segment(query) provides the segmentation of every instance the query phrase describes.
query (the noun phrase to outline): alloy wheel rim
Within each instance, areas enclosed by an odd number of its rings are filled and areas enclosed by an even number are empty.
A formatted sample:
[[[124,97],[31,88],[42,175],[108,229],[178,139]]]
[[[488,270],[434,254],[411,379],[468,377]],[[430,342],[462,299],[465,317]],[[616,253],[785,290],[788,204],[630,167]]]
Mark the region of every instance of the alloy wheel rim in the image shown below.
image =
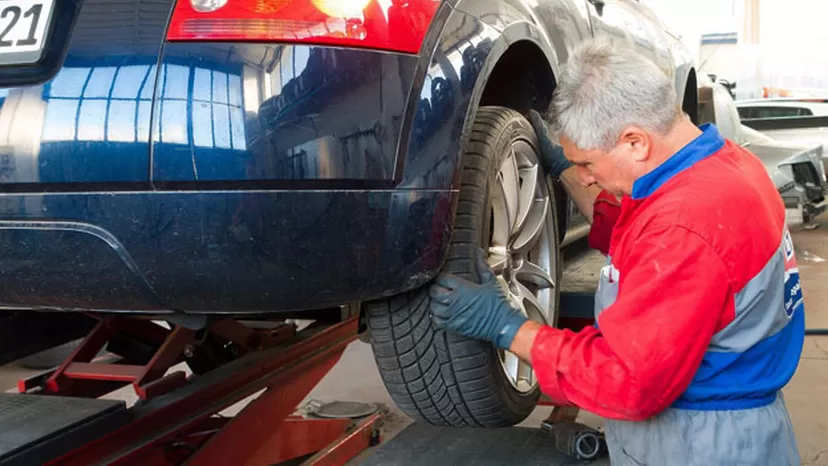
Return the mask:
[[[558,259],[558,252],[554,236],[554,220],[550,214],[552,206],[543,171],[532,147],[520,140],[511,147],[510,152],[501,165],[491,190],[491,222],[490,241],[487,261],[513,306],[531,320],[550,325],[555,323],[557,310],[554,302]],[[502,369],[513,387],[522,394],[534,390],[538,383],[532,367],[509,351],[499,350],[499,356]]]

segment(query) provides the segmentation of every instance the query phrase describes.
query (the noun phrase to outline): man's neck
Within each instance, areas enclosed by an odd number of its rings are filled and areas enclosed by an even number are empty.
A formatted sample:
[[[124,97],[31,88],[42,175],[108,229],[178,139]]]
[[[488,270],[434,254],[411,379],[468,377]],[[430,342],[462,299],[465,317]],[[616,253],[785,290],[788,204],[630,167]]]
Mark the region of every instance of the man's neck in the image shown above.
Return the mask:
[[[648,163],[649,166],[647,172],[653,170],[689,144],[703,132],[689,120],[685,118],[680,118],[670,131],[657,142],[656,150],[651,153],[652,155]]]

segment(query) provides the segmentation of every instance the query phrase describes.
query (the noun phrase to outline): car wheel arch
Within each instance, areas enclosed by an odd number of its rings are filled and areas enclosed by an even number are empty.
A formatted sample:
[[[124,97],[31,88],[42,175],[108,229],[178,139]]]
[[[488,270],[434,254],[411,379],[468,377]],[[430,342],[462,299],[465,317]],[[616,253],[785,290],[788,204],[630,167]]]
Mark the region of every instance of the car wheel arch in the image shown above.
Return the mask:
[[[682,93],[679,97],[681,101],[682,109],[690,118],[693,123],[698,125],[700,120],[698,82],[695,68],[691,67],[684,78],[684,87]]]
[[[499,32],[499,37],[493,44],[475,84],[466,113],[463,131],[464,137],[473,124],[474,117],[479,107],[488,103],[482,100],[493,75],[497,70],[497,66],[517,48],[530,47],[544,56],[549,75],[553,81],[553,86],[559,74],[558,55],[549,43],[543,40],[543,36],[536,26],[530,22],[521,20],[511,23]]]
[[[459,175],[461,171],[460,160],[462,149],[468,142],[475,116],[481,106],[488,105],[502,105],[524,113],[531,108],[515,108],[522,105],[510,105],[509,97],[495,96],[487,92],[494,88],[489,85],[498,85],[492,79],[497,79],[498,66],[508,61],[512,53],[519,49],[530,50],[545,57],[544,62],[540,65],[546,65],[540,73],[550,80],[550,89],[542,99],[529,107],[546,114],[559,74],[559,64],[556,53],[549,44],[540,40],[542,35],[533,24],[526,21],[516,21],[507,26],[493,45],[475,85],[465,116],[460,148],[454,159],[454,168],[455,177],[453,186],[457,186]],[[562,241],[568,220],[566,207],[568,198],[560,183],[554,184],[557,204],[559,231]],[[455,212],[456,206],[453,206],[452,219]]]

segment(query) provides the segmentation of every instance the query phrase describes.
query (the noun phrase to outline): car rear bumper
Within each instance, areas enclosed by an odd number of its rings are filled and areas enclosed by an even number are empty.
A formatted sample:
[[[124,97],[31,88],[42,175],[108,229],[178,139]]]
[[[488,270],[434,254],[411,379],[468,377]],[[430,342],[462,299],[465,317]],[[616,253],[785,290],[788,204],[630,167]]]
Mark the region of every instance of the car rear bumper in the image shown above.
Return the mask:
[[[20,207],[20,216],[3,215],[0,224],[0,245],[6,253],[0,260],[0,306],[7,309],[92,310],[112,312],[175,312],[247,314],[321,308],[352,301],[391,296],[426,283],[439,268],[450,231],[452,191],[330,191],[247,191],[24,194],[5,194],[3,203]]]

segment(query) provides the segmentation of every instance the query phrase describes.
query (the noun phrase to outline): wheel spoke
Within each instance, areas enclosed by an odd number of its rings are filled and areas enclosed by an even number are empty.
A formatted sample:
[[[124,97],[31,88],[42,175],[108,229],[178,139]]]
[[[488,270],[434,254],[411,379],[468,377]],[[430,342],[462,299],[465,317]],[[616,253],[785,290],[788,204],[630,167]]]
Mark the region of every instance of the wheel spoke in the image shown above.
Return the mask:
[[[511,233],[510,229],[508,209],[506,205],[505,195],[502,190],[501,174],[497,174],[497,178],[498,188],[493,196],[492,203],[492,234],[491,243],[492,247],[497,247],[505,250],[509,243]]]
[[[520,376],[520,370],[521,360],[513,353],[509,351],[504,351],[503,356],[503,363],[505,367],[507,374],[511,377],[516,381],[518,381]]]
[[[518,212],[515,229],[513,230],[513,234],[522,230],[529,214],[538,184],[538,165],[536,164],[530,167],[520,169],[520,177],[523,183],[520,187]]]
[[[555,284],[554,280],[547,271],[543,269],[538,265],[526,260],[525,260],[515,272],[516,278],[521,281],[531,283],[540,289],[549,288],[554,288]]]
[[[525,311],[526,315],[532,320],[538,321],[538,317],[542,323],[547,323],[547,311],[542,307],[533,293],[520,282],[515,282],[520,299]]]
[[[510,236],[516,232],[515,228],[518,214],[520,182],[516,158],[513,150],[512,156],[508,157],[502,166],[498,178],[498,182],[503,197],[508,220],[508,225]]]
[[[512,248],[512,252],[524,255],[534,246],[540,236],[547,219],[546,219],[549,209],[549,198],[533,199],[530,211],[525,222],[524,226],[515,240]]]
[[[503,273],[506,267],[507,263],[507,252],[505,246],[491,246],[489,249],[489,255],[487,262],[492,269],[495,274],[498,275]]]
[[[523,385],[525,390],[530,389],[534,382],[534,375],[532,367],[529,364],[522,360],[519,360],[517,371],[517,380],[518,384]]]

